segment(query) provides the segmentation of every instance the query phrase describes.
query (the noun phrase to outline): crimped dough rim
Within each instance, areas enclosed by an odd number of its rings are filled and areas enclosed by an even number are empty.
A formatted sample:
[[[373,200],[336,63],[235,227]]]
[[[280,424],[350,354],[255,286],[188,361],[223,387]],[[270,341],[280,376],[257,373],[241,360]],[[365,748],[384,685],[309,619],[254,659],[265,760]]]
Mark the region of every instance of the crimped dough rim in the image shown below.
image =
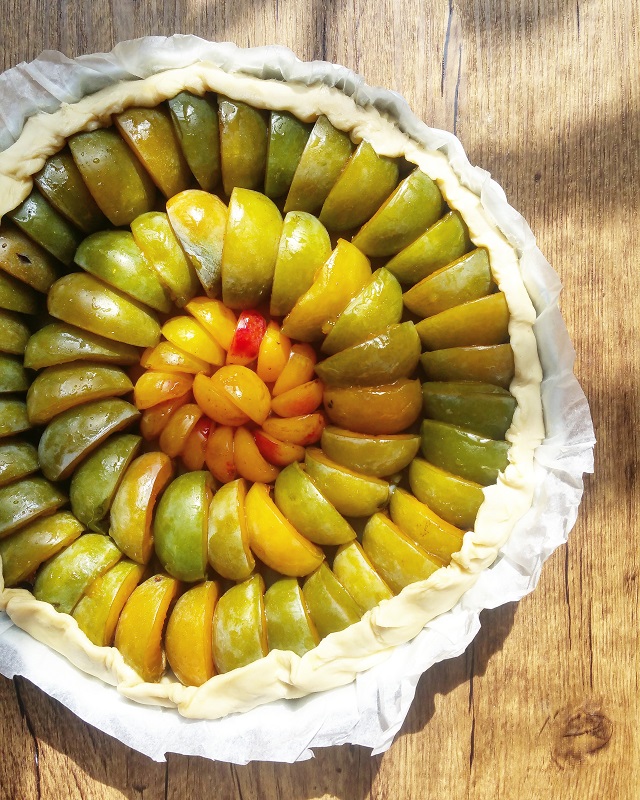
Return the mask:
[[[463,546],[450,565],[435,572],[429,579],[406,587],[399,595],[379,605],[346,630],[327,636],[316,648],[301,657],[289,652],[273,651],[263,659],[225,674],[215,676],[201,687],[186,687],[170,676],[155,684],[143,682],[115,648],[94,646],[79,629],[73,617],[59,613],[24,589],[4,589],[0,574],[0,604],[17,626],[58,652],[82,670],[116,687],[123,695],[141,703],[175,707],[183,716],[196,719],[215,719],[279,699],[294,698],[351,683],[359,673],[383,661],[397,645],[410,641],[433,618],[451,609],[495,559],[517,522],[531,506],[535,485],[533,455],[544,436],[540,390],[542,374],[534,332],[535,312],[522,280],[518,255],[482,204],[480,196],[463,185],[443,152],[428,150],[400,130],[396,122],[372,107],[362,108],[340,90],[327,86],[268,80],[226,71],[202,61],[187,67],[160,72],[145,79],[116,84],[50,114],[40,114],[28,120],[18,141],[0,155],[0,216],[15,207],[29,194],[32,184],[31,176],[41,169],[46,158],[58,151],[71,134],[108,125],[111,115],[133,105],[154,106],[185,89],[200,94],[211,90],[268,110],[288,110],[305,121],[324,113],[335,127],[349,132],[355,142],[366,138],[380,155],[407,158],[435,180],[450,207],[462,213],[474,244],[488,249],[494,279],[506,298],[510,313],[509,332],[515,360],[515,377],[510,388],[518,403],[507,439],[510,443],[509,464],[495,485],[483,489],[485,497],[473,530],[465,534]]]

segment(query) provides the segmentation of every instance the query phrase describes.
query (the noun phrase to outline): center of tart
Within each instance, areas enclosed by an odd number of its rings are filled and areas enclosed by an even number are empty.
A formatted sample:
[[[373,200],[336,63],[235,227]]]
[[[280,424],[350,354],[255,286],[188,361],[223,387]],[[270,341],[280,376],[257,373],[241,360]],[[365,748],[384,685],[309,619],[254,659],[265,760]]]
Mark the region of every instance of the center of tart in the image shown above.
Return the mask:
[[[227,483],[241,477],[253,482],[272,483],[278,475],[280,468],[305,458],[304,446],[318,442],[325,426],[324,414],[317,411],[323,400],[323,383],[313,377],[317,357],[312,345],[292,342],[283,332],[279,323],[254,310],[244,311],[237,315],[220,301],[198,296],[186,305],[187,314],[174,317],[164,324],[160,344],[143,352],[140,365],[146,370],[135,383],[134,402],[142,412],[141,431],[146,440],[158,440],[159,449],[172,458],[180,458],[187,470],[201,470],[206,467],[219,482]]]

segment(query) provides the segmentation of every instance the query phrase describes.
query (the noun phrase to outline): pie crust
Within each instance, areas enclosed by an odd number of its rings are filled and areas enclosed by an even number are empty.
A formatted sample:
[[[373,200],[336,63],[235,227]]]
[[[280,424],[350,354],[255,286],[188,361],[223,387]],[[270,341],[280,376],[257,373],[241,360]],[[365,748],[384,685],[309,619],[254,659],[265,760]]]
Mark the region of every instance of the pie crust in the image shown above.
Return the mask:
[[[378,154],[394,158],[403,156],[436,181],[448,205],[462,214],[474,244],[488,250],[494,279],[506,298],[510,313],[509,332],[515,363],[515,377],[509,389],[518,403],[508,436],[510,463],[495,485],[486,487],[474,530],[465,534],[463,546],[448,566],[437,570],[428,580],[409,585],[395,598],[383,602],[346,630],[329,635],[314,649],[300,657],[290,652],[274,651],[261,660],[210,679],[200,687],[186,687],[169,675],[156,684],[143,682],[115,648],[93,646],[71,616],[56,612],[51,605],[36,600],[26,589],[5,589],[0,574],[0,606],[18,627],[60,653],[80,669],[116,687],[125,696],[141,703],[175,707],[185,718],[214,719],[283,698],[293,698],[351,683],[357,674],[383,661],[395,647],[412,639],[434,617],[452,608],[496,557],[517,522],[531,506],[535,483],[533,453],[544,437],[540,389],[542,374],[533,327],[536,315],[521,276],[518,254],[497,226],[478,194],[462,184],[444,152],[429,150],[403,132],[395,121],[373,107],[361,108],[350,97],[333,87],[262,79],[223,70],[204,61],[185,68],[167,70],[141,80],[119,83],[51,113],[29,118],[18,141],[0,155],[0,216],[13,209],[30,193],[32,176],[42,168],[46,158],[60,150],[70,134],[109,125],[111,115],[133,105],[154,106],[185,89],[199,95],[210,90],[267,110],[287,110],[303,120],[312,120],[323,113],[336,128],[349,132],[355,143],[366,137]]]

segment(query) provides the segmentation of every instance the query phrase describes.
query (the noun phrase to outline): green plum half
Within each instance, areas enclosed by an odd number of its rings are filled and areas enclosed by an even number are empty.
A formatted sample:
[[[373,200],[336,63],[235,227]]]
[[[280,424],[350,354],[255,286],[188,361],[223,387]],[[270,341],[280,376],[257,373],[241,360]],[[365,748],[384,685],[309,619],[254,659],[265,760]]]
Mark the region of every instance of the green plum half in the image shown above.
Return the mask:
[[[75,263],[87,272],[126,294],[130,297],[160,312],[168,313],[171,309],[171,303],[156,273],[136,243],[130,231],[116,230],[106,230],[94,233],[83,240],[75,254]]]
[[[123,555],[109,537],[94,533],[88,533],[78,537],[75,541],[44,564],[39,570],[34,584],[33,593],[37,600],[50,603],[59,613],[71,613],[86,590],[92,582],[116,564]]]
[[[93,131],[77,133],[68,140],[72,156],[91,194],[102,212],[115,227],[129,225],[135,217],[152,209],[155,204],[156,190],[153,182],[137,158],[114,128],[104,128]]]
[[[39,518],[4,539],[0,540],[0,555],[5,586],[14,586],[30,578],[40,565],[77,539],[83,531],[83,525],[69,512],[58,512]]]
[[[201,97],[187,91],[183,91],[168,101],[172,121],[177,138],[190,169],[202,189],[208,192],[213,191],[219,182],[221,173],[219,127],[217,106],[213,97],[206,95]]]
[[[27,394],[27,410],[31,424],[44,424],[60,413],[89,401],[124,395],[133,390],[133,384],[125,372],[117,366],[90,363],[81,361],[49,367],[38,374],[32,383]]]
[[[12,439],[0,443],[0,487],[1,487],[32,474],[39,469],[39,465],[36,448],[30,443],[16,439]]]
[[[48,158],[42,170],[34,176],[34,181],[42,193],[54,208],[84,233],[91,233],[108,226],[108,221],[99,209],[86,184],[68,148]]]
[[[133,346],[115,341],[64,323],[52,323],[36,331],[28,340],[24,354],[24,363],[26,367],[38,370],[48,367],[79,360],[118,364],[124,366],[137,364],[139,360],[139,351]]]
[[[160,327],[156,314],[147,307],[90,275],[83,273],[72,273],[61,278],[52,286],[48,296],[48,309],[50,314],[63,322],[80,327],[92,333],[123,343],[143,347],[155,346],[160,340]]]
[[[393,193],[374,215],[358,232],[353,239],[353,244],[370,257],[379,257],[395,255],[414,241],[439,219],[443,211],[444,205],[442,196],[435,182],[417,167],[413,172],[400,183]]]
[[[453,210],[441,218],[417,239],[403,249],[385,265],[403,285],[412,285],[420,281],[435,271],[458,259],[470,249],[471,245],[467,228],[459,213]]]
[[[406,322],[388,326],[386,330],[359,344],[344,349],[320,362],[316,367],[317,374],[325,384],[332,386],[375,386],[409,377],[414,371],[420,358],[420,341],[413,322]]]
[[[156,554],[167,572],[180,580],[192,582],[205,579],[208,563],[208,514],[214,488],[213,477],[208,471],[198,471],[183,474],[170,483],[159,501],[153,525]]]
[[[104,520],[110,509],[114,496],[128,466],[138,453],[142,442],[141,436],[129,434],[111,437],[89,456],[78,468],[73,475],[70,486],[70,500],[73,513],[88,529],[98,532],[106,532]]]
[[[284,468],[276,479],[274,489],[274,500],[279,509],[294,527],[305,537],[317,544],[324,545],[338,545],[355,539],[355,531],[336,509],[319,490],[300,464],[295,462]]]
[[[375,214],[397,185],[399,172],[397,161],[377,154],[369,142],[363,140],[358,146],[333,185],[322,207],[319,219],[329,229],[335,231],[344,231],[360,226]]]
[[[82,460],[110,435],[130,425],[139,418],[140,412],[132,405],[120,399],[111,398],[90,402],[63,412],[53,419],[44,430],[38,446],[38,456],[44,475],[51,480],[62,480],[69,477]]]
[[[67,502],[67,497],[56,487],[47,480],[39,476],[32,476],[16,481],[0,488],[0,539],[5,537],[24,525],[45,514],[51,514]]]
[[[264,193],[273,199],[283,196],[288,192],[303,151],[310,136],[311,126],[302,122],[290,113],[285,111],[272,111],[270,116],[268,148],[264,189]]]

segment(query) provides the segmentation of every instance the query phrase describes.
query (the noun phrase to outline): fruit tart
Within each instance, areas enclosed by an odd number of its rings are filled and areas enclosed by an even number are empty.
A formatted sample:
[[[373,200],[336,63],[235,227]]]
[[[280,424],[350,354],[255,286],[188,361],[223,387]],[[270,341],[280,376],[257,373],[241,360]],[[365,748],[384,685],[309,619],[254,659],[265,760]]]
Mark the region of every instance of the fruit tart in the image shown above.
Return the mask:
[[[392,116],[326,85],[262,79],[200,62],[101,90],[57,111],[30,118],[19,141],[0,155],[0,554],[4,584],[0,605],[17,625],[137,702],[173,706],[187,717],[210,718],[343,685],[418,634],[428,621],[451,608],[495,559],[514,526],[530,506],[534,489],[533,454],[543,435],[534,309],[520,274],[518,256],[474,191],[463,185],[445,154],[407,135]]]

